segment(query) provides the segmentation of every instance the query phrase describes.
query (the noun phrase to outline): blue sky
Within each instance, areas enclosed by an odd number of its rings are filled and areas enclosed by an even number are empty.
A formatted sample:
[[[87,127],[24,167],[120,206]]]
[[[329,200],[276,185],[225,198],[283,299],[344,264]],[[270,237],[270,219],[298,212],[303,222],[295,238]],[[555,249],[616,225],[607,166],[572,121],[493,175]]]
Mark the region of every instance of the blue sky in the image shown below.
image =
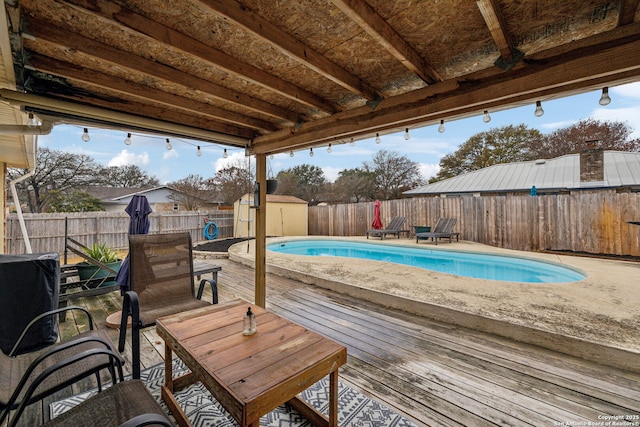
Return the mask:
[[[268,160],[268,167],[275,176],[280,170],[303,164],[310,164],[320,167],[328,180],[334,181],[341,170],[362,166],[363,162],[369,162],[378,151],[382,149],[399,153],[418,163],[425,180],[436,174],[442,157],[453,152],[473,135],[493,128],[524,123],[530,128],[548,133],[590,117],[595,119],[627,122],[634,131],[631,137],[640,138],[640,82],[608,89],[613,102],[603,108],[598,102],[602,91],[597,91],[543,102],[544,116],[534,117],[535,104],[502,111],[490,112],[491,121],[484,124],[482,115],[445,123],[445,132],[439,134],[437,125],[410,128],[410,139],[405,141],[403,133],[382,135],[380,144],[376,144],[373,139],[357,141],[353,146],[347,144],[332,146],[332,153],[327,153],[327,147],[316,147],[313,158],[309,156],[309,150],[295,151],[293,158],[287,153],[279,154]],[[172,149],[166,150],[166,137],[133,133],[131,145],[125,145],[126,132],[89,127],[90,142],[81,141],[83,127],[58,124],[50,134],[39,138],[38,145],[52,149],[87,154],[103,165],[118,166],[129,164],[137,165],[148,174],[157,177],[162,184],[183,178],[190,174],[197,174],[206,178],[211,177],[228,163],[248,165],[244,150],[185,139],[170,138]],[[202,156],[196,156],[197,145],[201,146]],[[228,158],[223,158],[224,147],[228,152]]]

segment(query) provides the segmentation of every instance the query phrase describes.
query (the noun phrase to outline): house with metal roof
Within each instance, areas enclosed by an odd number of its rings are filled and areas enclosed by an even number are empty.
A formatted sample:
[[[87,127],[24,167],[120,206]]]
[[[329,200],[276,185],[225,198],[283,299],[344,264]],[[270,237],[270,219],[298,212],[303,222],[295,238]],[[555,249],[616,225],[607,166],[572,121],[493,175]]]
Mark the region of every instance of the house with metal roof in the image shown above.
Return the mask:
[[[553,194],[570,193],[578,191],[640,191],[640,153],[632,152],[606,151],[599,149],[590,149],[580,153],[570,154],[555,158],[495,165],[423,186],[402,193],[410,197],[447,197],[474,196],[504,194]]]

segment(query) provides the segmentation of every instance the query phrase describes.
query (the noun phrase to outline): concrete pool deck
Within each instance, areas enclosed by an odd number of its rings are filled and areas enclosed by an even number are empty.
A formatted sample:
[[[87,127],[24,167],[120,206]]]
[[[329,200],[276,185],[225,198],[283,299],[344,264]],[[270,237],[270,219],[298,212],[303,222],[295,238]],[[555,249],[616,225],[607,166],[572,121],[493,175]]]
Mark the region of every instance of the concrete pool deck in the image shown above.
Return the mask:
[[[640,263],[576,256],[513,251],[466,241],[441,243],[437,246],[430,242],[404,238],[368,239],[361,237],[340,238],[334,237],[310,236],[304,239],[319,238],[369,242],[374,244],[397,245],[443,250],[456,250],[523,257],[551,262],[577,269],[586,274],[586,278],[578,282],[558,284],[540,284],[490,281],[446,274],[419,268],[377,261],[329,257],[314,257],[284,254],[267,251],[267,271],[391,306],[439,320],[506,336],[557,350],[566,346],[569,353],[584,357],[591,344],[640,354],[640,286],[638,282]],[[253,264],[254,241],[233,245],[229,250],[229,259],[247,264]],[[268,243],[296,239],[296,237],[268,238]],[[600,355],[605,362],[608,356],[606,352]],[[576,349],[568,348],[577,344]]]

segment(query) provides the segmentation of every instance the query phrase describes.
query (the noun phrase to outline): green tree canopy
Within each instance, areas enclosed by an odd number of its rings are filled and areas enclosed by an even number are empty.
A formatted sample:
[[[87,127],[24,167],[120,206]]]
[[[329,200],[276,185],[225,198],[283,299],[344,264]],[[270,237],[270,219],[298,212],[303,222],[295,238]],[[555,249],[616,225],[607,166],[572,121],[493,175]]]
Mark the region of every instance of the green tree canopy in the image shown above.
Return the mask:
[[[252,171],[243,166],[241,162],[236,163],[238,164],[228,166],[218,171],[214,177],[209,182],[209,186],[225,204],[230,205],[247,193],[251,192],[253,187]]]
[[[215,197],[215,193],[210,187],[207,180],[205,180],[202,176],[195,174],[191,174],[187,176],[188,177],[166,184],[171,188],[178,191],[167,196],[169,199],[184,206],[186,210],[194,211],[199,209],[204,200],[213,200]]]
[[[73,190],[91,185],[96,181],[97,171],[101,170],[100,166],[88,155],[65,152],[57,150],[51,150],[45,147],[39,147],[37,154],[37,165],[34,174],[16,185],[17,192],[21,203],[27,203],[31,212],[35,213],[48,212],[53,194],[70,194]],[[26,175],[29,171],[25,169],[9,169],[7,175],[10,181]]]
[[[109,187],[124,188],[149,188],[159,186],[159,180],[155,177],[149,176],[136,165],[125,165],[123,166],[114,166],[101,168],[97,176],[95,184]]]
[[[327,181],[321,168],[314,165],[304,164],[280,171],[276,177],[278,181],[278,194],[286,194],[295,196],[307,201],[312,205],[318,203],[318,196],[324,189],[327,184]]]
[[[410,160],[407,156],[385,150],[380,150],[374,156],[372,161],[363,163],[364,171],[372,174],[374,178],[375,188],[375,192],[374,197],[384,199],[397,199],[402,198],[403,192],[416,187],[422,184],[424,180],[420,172],[418,163]]]
[[[66,192],[62,192],[58,190],[54,190],[49,193],[49,205],[48,212],[78,212],[101,211],[105,211],[104,206],[101,200],[94,197],[85,192],[78,190],[73,190]]]
[[[452,177],[496,164],[530,160],[533,156],[531,149],[543,139],[543,135],[538,130],[528,129],[524,123],[516,126],[512,125],[492,129],[488,131],[479,133],[470,138],[453,153],[443,157],[440,162],[440,170],[432,182]]]
[[[557,157],[567,154],[579,152],[587,148],[601,148],[606,150],[629,151],[640,151],[640,139],[630,139],[633,129],[626,123],[622,122],[600,121],[590,118],[582,120],[575,124],[555,131],[547,135],[531,147],[531,159],[543,158],[548,159]]]
[[[346,169],[339,172],[339,176],[333,185],[333,192],[337,201],[346,202],[358,202],[370,200],[374,197],[376,192],[375,175],[372,171],[367,171],[362,168],[356,168],[352,169]]]

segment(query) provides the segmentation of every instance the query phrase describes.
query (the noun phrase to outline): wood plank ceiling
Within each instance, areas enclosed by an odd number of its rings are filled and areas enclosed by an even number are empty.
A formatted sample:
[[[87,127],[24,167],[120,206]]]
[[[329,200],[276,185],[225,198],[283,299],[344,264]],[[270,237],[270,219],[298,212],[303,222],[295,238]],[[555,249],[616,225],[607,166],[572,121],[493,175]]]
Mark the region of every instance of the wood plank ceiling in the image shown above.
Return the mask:
[[[266,154],[361,139],[435,123],[600,88],[640,80],[640,0],[433,0],[300,0],[5,0],[18,91],[1,90],[0,97],[46,119],[133,131],[148,130],[248,148],[247,153]]]

